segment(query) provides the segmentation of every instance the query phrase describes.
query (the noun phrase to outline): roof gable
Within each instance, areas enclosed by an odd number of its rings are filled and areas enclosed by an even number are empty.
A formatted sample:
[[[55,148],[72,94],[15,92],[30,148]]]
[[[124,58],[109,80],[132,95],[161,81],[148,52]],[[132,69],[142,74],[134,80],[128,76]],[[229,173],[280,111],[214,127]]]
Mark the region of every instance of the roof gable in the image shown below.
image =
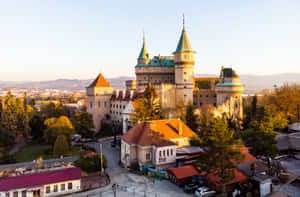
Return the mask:
[[[178,52],[193,52],[192,47],[191,49],[191,45],[187,36],[187,34],[184,27],[183,28],[180,39],[177,46],[175,53]]]

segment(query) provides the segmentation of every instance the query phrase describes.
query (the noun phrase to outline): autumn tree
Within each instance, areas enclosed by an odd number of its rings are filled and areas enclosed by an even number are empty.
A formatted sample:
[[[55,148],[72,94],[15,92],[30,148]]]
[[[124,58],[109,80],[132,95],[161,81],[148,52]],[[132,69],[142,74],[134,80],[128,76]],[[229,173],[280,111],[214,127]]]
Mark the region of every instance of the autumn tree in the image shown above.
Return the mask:
[[[79,111],[75,113],[75,114],[72,118],[72,122],[75,129],[76,133],[80,134],[85,137],[87,137],[89,138],[93,136],[94,132],[93,130],[94,126],[93,122],[92,115],[86,112],[80,111]]]
[[[66,116],[67,114],[63,107],[61,103],[56,103],[56,104],[53,102],[49,102],[51,103],[42,104],[41,107],[41,112],[46,118],[50,118],[54,117],[57,118],[61,116]]]
[[[159,96],[156,91],[155,87],[151,84],[149,84],[149,85],[145,91],[143,96],[136,101],[135,103],[135,107],[134,112],[131,116],[132,122],[135,123],[139,121],[143,121],[156,120],[162,119],[164,117],[161,105]]]
[[[46,127],[46,129],[44,133],[44,136],[48,143],[53,144],[55,141],[57,136],[62,135],[64,135],[69,142],[71,139],[71,134],[75,133],[74,132],[74,129],[72,124],[70,120],[66,116],[62,116],[58,118],[50,118],[46,119],[44,123]]]
[[[56,157],[62,156],[66,156],[69,152],[69,145],[66,139],[65,135],[62,135],[62,134],[58,136],[55,141],[53,151],[53,155]]]
[[[221,179],[217,182],[223,185],[223,192],[225,192],[225,184],[229,182],[235,178],[234,171],[236,167],[236,163],[243,160],[245,158],[241,153],[241,142],[234,137],[234,131],[228,128],[227,122],[220,118],[216,118],[212,123],[209,130],[204,131],[203,135],[198,139],[198,143],[203,150],[198,161],[196,163],[200,168],[200,169],[208,174],[213,174]]]

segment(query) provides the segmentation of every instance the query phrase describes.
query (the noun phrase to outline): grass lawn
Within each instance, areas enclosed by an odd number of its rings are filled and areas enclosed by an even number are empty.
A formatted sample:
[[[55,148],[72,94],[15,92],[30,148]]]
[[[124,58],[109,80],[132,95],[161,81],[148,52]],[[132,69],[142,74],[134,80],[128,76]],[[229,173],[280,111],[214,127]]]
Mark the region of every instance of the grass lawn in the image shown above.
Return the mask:
[[[16,162],[26,162],[35,160],[41,156],[42,156],[43,159],[48,159],[52,157],[49,154],[49,153],[51,150],[51,146],[49,145],[33,145],[35,146],[30,146],[24,147],[21,151],[17,152],[14,155],[15,160],[16,158]]]
[[[52,154],[52,147],[49,145],[30,145],[28,146],[23,148],[21,151],[17,152],[13,155],[16,160],[16,162],[27,162],[35,160],[41,156],[44,160],[49,159],[55,158]],[[72,148],[68,156],[80,156],[81,154],[83,155],[91,151],[85,151],[87,150],[80,151],[80,147],[75,146],[77,147],[72,147]]]

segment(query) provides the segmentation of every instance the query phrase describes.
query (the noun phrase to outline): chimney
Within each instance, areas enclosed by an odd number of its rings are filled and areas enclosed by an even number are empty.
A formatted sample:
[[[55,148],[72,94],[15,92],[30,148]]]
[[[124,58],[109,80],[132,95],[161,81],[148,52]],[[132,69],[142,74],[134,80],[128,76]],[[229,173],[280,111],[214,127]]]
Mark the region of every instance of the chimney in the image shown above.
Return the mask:
[[[179,121],[178,129],[178,133],[180,137],[181,136],[183,135],[182,122],[181,120],[177,120]]]
[[[126,90],[123,90],[123,93],[122,98],[124,99],[126,94]]]
[[[130,92],[130,100],[132,100],[134,92],[132,89]]]
[[[116,92],[116,98],[118,98],[119,94],[119,89],[117,89]]]

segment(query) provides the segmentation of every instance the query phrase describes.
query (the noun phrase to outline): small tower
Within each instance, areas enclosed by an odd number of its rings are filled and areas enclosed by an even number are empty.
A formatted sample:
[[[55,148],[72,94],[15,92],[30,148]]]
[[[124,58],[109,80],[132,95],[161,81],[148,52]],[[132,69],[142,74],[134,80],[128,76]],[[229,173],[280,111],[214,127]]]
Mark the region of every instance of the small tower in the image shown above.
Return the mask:
[[[143,45],[138,58],[137,60],[138,64],[148,64],[148,63],[150,60],[149,54],[146,48],[145,41],[145,37],[143,33]]]
[[[113,93],[113,89],[110,85],[105,79],[101,73],[100,73],[96,79],[87,87],[87,112],[93,116],[93,120],[95,128],[96,133],[100,130],[102,120],[106,118],[106,115],[110,115],[110,100]]]
[[[192,49],[189,41],[187,35],[184,24],[184,17],[183,20],[183,28],[180,39],[177,46],[176,51],[172,54],[174,54],[175,79],[176,91],[176,104],[180,105],[182,102],[185,106],[189,101],[193,101],[193,87],[194,65],[195,64],[194,57],[194,53],[195,53]]]
[[[226,115],[234,120],[242,120],[243,112],[242,102],[243,86],[240,81],[240,78],[232,68],[224,68],[224,66],[222,66],[220,77],[220,82],[216,84],[217,106],[220,110],[227,114]]]

